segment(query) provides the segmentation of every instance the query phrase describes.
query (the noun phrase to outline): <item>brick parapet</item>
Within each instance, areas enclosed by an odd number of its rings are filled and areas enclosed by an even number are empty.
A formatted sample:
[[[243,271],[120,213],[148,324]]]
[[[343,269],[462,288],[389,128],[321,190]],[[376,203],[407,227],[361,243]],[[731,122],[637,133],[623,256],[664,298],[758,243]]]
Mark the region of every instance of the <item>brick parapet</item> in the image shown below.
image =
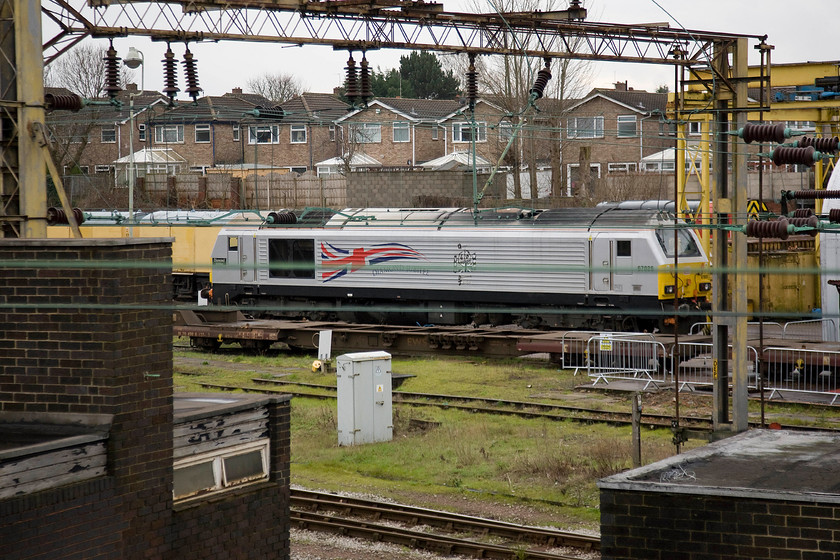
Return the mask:
[[[840,536],[840,505],[801,503],[791,500],[765,500],[754,498],[689,495],[626,490],[601,490],[601,553],[604,560],[625,560],[648,558],[723,560],[733,558],[772,558],[823,559],[836,558],[840,548],[837,543]]]

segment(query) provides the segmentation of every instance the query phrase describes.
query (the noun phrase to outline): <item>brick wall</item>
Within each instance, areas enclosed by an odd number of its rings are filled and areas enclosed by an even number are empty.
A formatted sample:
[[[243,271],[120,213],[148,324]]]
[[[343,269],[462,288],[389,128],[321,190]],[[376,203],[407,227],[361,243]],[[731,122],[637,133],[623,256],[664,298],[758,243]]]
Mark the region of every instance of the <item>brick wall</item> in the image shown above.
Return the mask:
[[[188,512],[174,510],[172,497],[173,457],[172,316],[169,308],[171,255],[170,243],[136,239],[102,240],[34,240],[0,239],[0,412],[112,415],[106,476],[0,501],[0,559],[158,559],[227,557],[250,558],[288,558],[288,532],[288,400],[273,400],[270,432],[273,463],[270,482],[192,505]]]
[[[661,131],[658,117],[651,118],[635,113],[631,110],[612,101],[602,98],[595,98],[572,111],[566,116],[566,120],[575,117],[586,117],[603,116],[603,137],[590,139],[578,138],[569,138],[564,134],[563,161],[570,164],[578,163],[580,147],[588,145],[591,149],[591,164],[600,163],[602,176],[607,175],[607,163],[616,163],[639,162],[641,158],[673,146],[673,137],[660,136]],[[640,135],[624,138],[618,137],[617,120],[619,115],[635,115],[637,119],[637,129]]]
[[[378,172],[350,173],[347,177],[347,207],[389,207],[472,206],[474,188],[472,174],[468,172],[455,171]],[[482,200],[483,206],[496,205],[505,198],[505,174],[497,174]],[[477,178],[478,192],[482,190],[488,178],[488,174],[479,174]]]
[[[371,106],[342,122],[343,132],[348,144],[345,151],[355,154],[364,154],[375,159],[384,166],[406,166],[408,162],[421,163],[445,155],[446,143],[443,138],[444,128],[439,128],[440,140],[432,140],[432,124],[409,121],[407,117],[378,106]],[[376,142],[354,142],[352,128],[355,123],[378,123],[380,127],[380,140]],[[394,142],[393,126],[395,122],[409,123],[409,142]]]
[[[135,240],[103,241],[0,240],[4,281],[0,287],[0,304],[7,305],[0,337],[2,411],[109,414],[114,416],[108,444],[108,480],[80,484],[71,489],[46,490],[3,505],[19,512],[11,522],[3,518],[0,543],[37,543],[34,549],[50,554],[34,554],[31,548],[14,546],[3,558],[144,558],[161,557],[165,544],[149,536],[166,534],[171,508],[172,385],[171,314],[161,305],[168,302],[171,262],[170,244]],[[106,266],[84,267],[84,263],[103,262]],[[53,531],[42,533],[43,527],[53,527]],[[158,267],[141,268],[145,263]]]
[[[290,402],[288,398],[272,398],[269,405],[270,455],[270,482],[226,493],[223,498],[216,496],[184,506],[175,505],[172,533],[172,548],[170,557],[174,560],[205,560],[211,558],[247,558],[256,560],[288,558],[290,553],[289,484],[290,447],[289,440]]]
[[[725,560],[736,558],[778,558],[822,560],[836,559],[840,554],[840,527],[837,520],[840,515],[840,505],[740,498],[736,496],[707,496],[631,491],[602,490],[600,499],[601,517],[601,556],[603,560],[635,560],[643,558]]]

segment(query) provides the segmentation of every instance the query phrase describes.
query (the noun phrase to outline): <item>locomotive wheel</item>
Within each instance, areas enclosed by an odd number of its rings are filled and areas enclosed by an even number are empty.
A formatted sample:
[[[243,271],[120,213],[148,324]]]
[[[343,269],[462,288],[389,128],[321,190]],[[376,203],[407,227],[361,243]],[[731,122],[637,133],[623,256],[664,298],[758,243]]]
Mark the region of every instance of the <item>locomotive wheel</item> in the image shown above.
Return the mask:
[[[260,355],[264,355],[272,345],[273,341],[265,340],[242,340],[239,345],[244,349],[253,354]]]
[[[191,346],[192,346],[204,352],[214,352],[218,350],[221,345],[221,341],[213,338],[199,337],[194,337],[190,339]]]

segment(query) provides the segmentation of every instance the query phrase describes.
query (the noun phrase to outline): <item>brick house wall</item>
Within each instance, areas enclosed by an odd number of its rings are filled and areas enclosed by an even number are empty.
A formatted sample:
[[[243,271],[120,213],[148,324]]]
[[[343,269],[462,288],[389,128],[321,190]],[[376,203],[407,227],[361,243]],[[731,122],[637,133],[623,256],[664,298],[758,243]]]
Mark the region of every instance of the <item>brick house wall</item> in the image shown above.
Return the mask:
[[[0,556],[4,559],[167,559],[225,557],[254,558],[288,558],[288,400],[273,403],[271,436],[272,464],[270,482],[207,500],[179,512],[173,503],[173,414],[171,280],[171,243],[152,239],[79,240],[0,239],[3,267],[0,300],[6,307],[0,329],[0,414],[41,414],[67,417],[71,423],[74,415],[108,415],[112,418],[107,443],[107,475],[0,500]],[[125,267],[63,267],[60,263],[126,263]]]
[[[563,117],[562,153],[563,169],[575,195],[580,187],[582,178],[579,169],[588,156],[593,179],[606,179],[613,175],[622,175],[638,172],[642,158],[673,146],[674,138],[667,135],[668,127],[661,124],[657,109],[664,108],[666,94],[651,94],[647,92],[627,90],[624,83],[616,90],[595,90],[583,100],[570,108]],[[602,130],[595,132],[593,137],[581,137],[592,133],[579,130],[581,124],[591,119],[598,119],[602,124]],[[619,132],[619,118],[632,119],[635,123],[635,135]],[[611,96],[622,96],[620,101]]]
[[[104,169],[111,166],[115,160],[130,154],[130,134],[132,130],[131,124],[130,95],[134,93],[134,111],[135,115],[133,149],[137,151],[151,144],[147,122],[151,113],[163,103],[159,93],[153,91],[137,92],[136,84],[129,84],[126,90],[119,93],[117,99],[122,105],[88,105],[77,112],[59,111],[48,113],[47,117],[53,140],[51,151],[60,172],[69,171],[76,165],[86,169],[89,175],[106,175],[112,171]],[[58,88],[46,88],[47,93],[66,94],[71,92]],[[141,125],[147,127],[144,140],[141,134]],[[103,168],[97,171],[97,165]]]
[[[385,167],[408,166],[430,160],[445,155],[445,140],[439,135],[439,140],[433,140],[434,127],[433,123],[410,117],[395,111],[386,105],[375,101],[366,108],[339,121],[345,143],[345,153],[356,154],[364,154],[375,159]],[[357,123],[371,123],[380,125],[380,139],[372,142],[354,142],[353,129]],[[394,141],[394,123],[406,123],[408,127],[408,141]]]
[[[335,127],[329,122],[316,124],[307,122],[281,124],[279,128],[279,142],[272,150],[269,146],[261,145],[261,149],[257,155],[259,163],[277,162],[274,165],[309,170],[313,170],[316,163],[334,157],[339,154],[339,144]],[[301,126],[305,131],[305,142],[292,142],[292,129],[293,125],[299,133]],[[245,150],[244,162],[249,163],[254,163],[254,145],[250,143]]]
[[[495,164],[507,142],[507,138],[502,134],[499,124],[503,122],[507,123],[511,121],[499,107],[490,103],[478,100],[475,106],[475,114],[474,118],[479,129],[475,144],[476,153]],[[439,122],[445,131],[446,153],[461,151],[470,152],[472,148],[472,142],[464,139],[464,132],[459,139],[456,133],[456,127],[466,125],[471,122],[472,117],[467,106],[463,105],[458,112],[454,112]]]

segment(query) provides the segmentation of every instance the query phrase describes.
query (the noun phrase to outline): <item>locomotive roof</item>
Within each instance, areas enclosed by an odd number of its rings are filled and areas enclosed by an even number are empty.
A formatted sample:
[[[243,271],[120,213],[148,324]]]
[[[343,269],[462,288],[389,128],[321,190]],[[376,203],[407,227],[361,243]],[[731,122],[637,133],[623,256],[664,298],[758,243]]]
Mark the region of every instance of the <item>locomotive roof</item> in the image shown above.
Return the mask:
[[[482,209],[476,215],[471,208],[356,208],[343,210],[333,215],[325,224],[327,228],[343,228],[365,226],[394,227],[444,227],[505,226],[603,228],[636,228],[642,226],[657,225],[674,220],[672,214],[656,209],[628,209],[616,207],[598,207],[594,208],[566,208],[537,210],[516,208]]]

